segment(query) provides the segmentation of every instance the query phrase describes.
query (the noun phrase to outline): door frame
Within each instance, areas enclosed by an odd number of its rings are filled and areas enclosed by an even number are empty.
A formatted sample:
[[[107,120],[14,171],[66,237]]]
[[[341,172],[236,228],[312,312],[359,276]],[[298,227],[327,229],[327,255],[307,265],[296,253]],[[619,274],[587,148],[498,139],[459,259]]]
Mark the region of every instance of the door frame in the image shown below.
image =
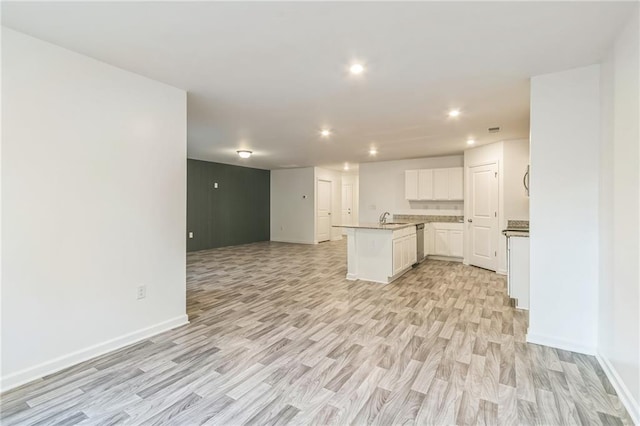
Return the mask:
[[[502,172],[501,161],[498,159],[483,161],[469,164],[465,164],[464,173],[464,197],[465,201],[464,206],[464,217],[463,250],[464,256],[463,263],[470,266],[471,238],[470,224],[468,220],[471,215],[471,193],[472,189],[471,182],[471,169],[477,167],[495,165],[496,169],[497,177],[496,183],[497,187],[496,193],[497,193],[496,207],[497,215],[497,225],[492,240],[493,248],[497,253],[495,263],[495,273],[506,275],[506,271],[501,270],[501,265],[500,258],[502,251],[500,245],[500,237],[501,233],[500,226],[503,222],[503,208],[501,184],[502,180]]]
[[[333,181],[329,179],[318,178],[316,179],[315,198],[314,225],[314,242],[317,244],[321,242],[331,241],[333,232],[332,231],[333,217],[332,213],[333,207]],[[329,183],[329,215],[330,219],[329,234],[329,239],[320,241],[318,237],[318,206],[319,185],[321,181]]]

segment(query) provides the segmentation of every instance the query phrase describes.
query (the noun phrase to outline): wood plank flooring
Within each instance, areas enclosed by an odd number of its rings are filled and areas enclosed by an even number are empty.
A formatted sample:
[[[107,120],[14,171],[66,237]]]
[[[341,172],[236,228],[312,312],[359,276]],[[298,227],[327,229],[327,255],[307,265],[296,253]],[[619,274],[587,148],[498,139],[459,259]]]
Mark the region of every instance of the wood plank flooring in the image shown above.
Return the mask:
[[[188,255],[188,309],[190,324],[62,371],[2,395],[2,425],[222,425],[475,424],[544,424],[633,424],[594,357],[525,343],[526,316],[508,305],[505,278],[484,270],[455,263],[428,260],[390,285],[346,281],[346,243],[342,241],[310,246],[275,243],[261,243],[197,252]]]

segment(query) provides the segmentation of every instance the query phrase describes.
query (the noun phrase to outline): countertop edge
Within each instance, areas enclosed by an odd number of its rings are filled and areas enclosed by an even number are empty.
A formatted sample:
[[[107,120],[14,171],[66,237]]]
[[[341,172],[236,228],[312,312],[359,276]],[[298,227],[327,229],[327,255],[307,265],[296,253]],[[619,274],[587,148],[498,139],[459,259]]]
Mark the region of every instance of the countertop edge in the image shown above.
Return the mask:
[[[414,222],[416,223],[397,224],[379,225],[373,224],[351,225],[332,225],[332,227],[339,228],[366,229],[385,230],[392,231],[402,229],[409,227],[414,227],[423,222]]]

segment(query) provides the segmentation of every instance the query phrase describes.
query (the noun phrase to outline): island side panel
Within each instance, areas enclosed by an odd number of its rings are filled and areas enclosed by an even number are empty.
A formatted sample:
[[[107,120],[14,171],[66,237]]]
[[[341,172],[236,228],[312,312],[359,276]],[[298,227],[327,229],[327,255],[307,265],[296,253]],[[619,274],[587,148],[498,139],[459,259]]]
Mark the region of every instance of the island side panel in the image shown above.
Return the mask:
[[[358,271],[357,248],[356,229],[352,228],[346,228],[347,242],[347,280],[358,280]]]
[[[392,259],[392,245],[393,231],[389,230],[369,229],[363,229],[355,229],[355,240],[357,259],[357,278],[363,280],[376,282],[385,284],[390,282],[389,277],[393,276]]]

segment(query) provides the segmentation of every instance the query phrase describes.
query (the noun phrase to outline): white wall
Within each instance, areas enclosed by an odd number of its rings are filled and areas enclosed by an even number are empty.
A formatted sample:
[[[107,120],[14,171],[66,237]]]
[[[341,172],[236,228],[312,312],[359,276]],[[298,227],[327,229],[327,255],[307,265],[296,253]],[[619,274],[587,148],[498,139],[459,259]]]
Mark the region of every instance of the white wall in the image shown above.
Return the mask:
[[[277,170],[271,170],[270,226],[271,240],[275,241],[296,243],[313,244],[315,240],[315,185],[314,180],[315,172],[313,167],[304,168]]]
[[[526,193],[523,183],[524,174],[529,163],[529,140],[519,140],[505,141],[503,149],[504,167],[504,215],[505,221],[512,220],[529,220],[529,198]]]
[[[380,214],[387,211],[393,214],[434,215],[463,215],[463,202],[435,201],[406,201],[405,196],[405,170],[454,167],[463,167],[463,155],[456,156],[434,157],[406,160],[374,162],[370,163],[363,163],[359,165],[359,179],[360,193],[359,204],[360,208],[359,217],[359,222],[377,222]]]
[[[506,226],[504,187],[504,142],[498,142],[465,150],[464,155],[465,177],[465,199],[471,199],[470,184],[470,177],[469,168],[474,166],[492,163],[496,163],[498,166],[498,227],[497,243],[498,261],[497,272],[505,275],[507,271],[506,250],[506,240],[500,233]],[[470,250],[470,224],[465,222],[464,242],[465,264],[469,264]],[[469,217],[471,214],[470,209],[472,204],[468,203],[465,206],[466,211],[465,216]]]
[[[594,354],[597,342],[598,230],[598,182],[600,131],[600,75],[599,64],[577,69],[534,77],[531,82],[531,162],[530,223],[531,235],[530,316],[529,341],[566,349]]]
[[[599,203],[600,261],[599,290],[599,325],[598,354],[616,389],[636,423],[640,423],[640,300],[639,288],[640,284],[639,262],[640,256],[640,196],[639,192],[640,184],[640,140],[639,119],[640,115],[639,54],[640,48],[638,11],[621,32],[602,65],[602,142],[600,148],[600,198]]]
[[[314,199],[317,207],[317,180],[326,180],[331,181],[331,193],[332,197],[331,204],[331,240],[338,240],[342,238],[342,228],[333,228],[333,226],[341,224],[342,202],[342,172],[316,167],[314,168],[315,178],[315,195]],[[316,225],[316,216],[314,213],[314,230]],[[314,240],[317,244],[317,234],[314,238]],[[314,212],[316,208],[314,207]]]
[[[2,29],[2,196],[2,387],[6,389],[115,348],[186,322],[185,280],[186,152],[186,94],[187,93],[10,30]],[[147,285],[147,299],[137,300],[136,287],[142,284]]]

